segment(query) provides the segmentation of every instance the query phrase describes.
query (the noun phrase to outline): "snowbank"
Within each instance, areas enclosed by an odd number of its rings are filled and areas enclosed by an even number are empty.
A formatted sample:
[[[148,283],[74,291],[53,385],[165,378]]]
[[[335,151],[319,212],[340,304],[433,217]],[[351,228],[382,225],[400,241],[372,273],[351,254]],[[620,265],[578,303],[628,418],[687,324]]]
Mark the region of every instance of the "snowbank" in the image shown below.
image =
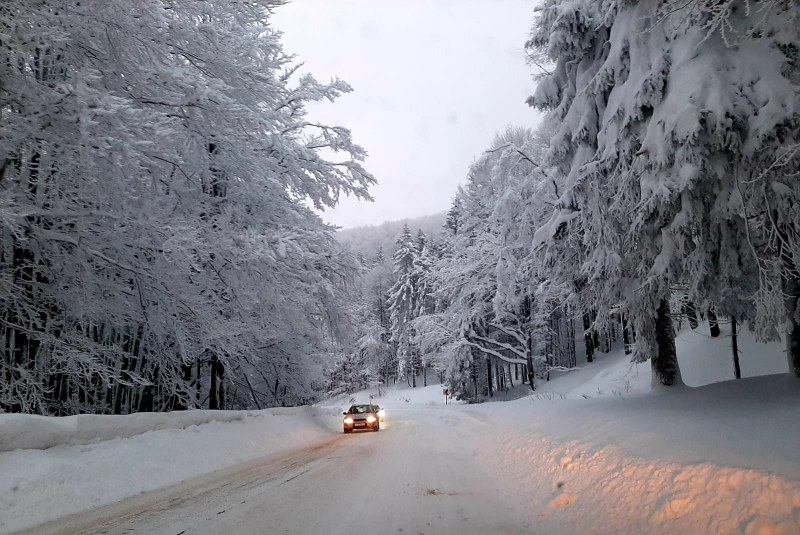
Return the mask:
[[[469,406],[471,411],[479,412],[500,425],[521,430],[540,437],[555,437],[564,442],[577,440],[601,448],[608,446],[620,447],[635,456],[677,463],[712,463],[734,467],[776,472],[800,481],[800,458],[797,454],[797,446],[800,442],[800,426],[795,424],[800,410],[800,386],[795,379],[783,374],[730,381],[695,388],[685,387],[665,392],[583,399],[563,399],[542,393],[508,403],[495,403]]]
[[[577,441],[565,443],[529,433],[508,432],[493,442],[498,455],[492,457],[493,468],[514,486],[520,510],[531,511],[531,522],[544,533],[638,534],[708,533],[757,535],[788,535],[800,532],[800,519],[796,516],[800,506],[800,482],[782,476],[761,471],[720,466],[710,463],[684,465],[632,456],[621,448],[610,446],[599,448]]]
[[[89,416],[69,419],[73,424],[59,426],[57,419],[41,420],[37,417],[3,417],[4,427],[0,432],[6,446],[15,441],[6,434],[14,427],[26,434],[16,444],[26,443],[46,447],[60,440],[63,444],[45,449],[19,449],[0,453],[0,533],[8,533],[77,512],[116,502],[121,499],[264,456],[300,449],[340,433],[340,418],[336,411],[313,407],[299,407],[229,414],[212,411],[195,411],[179,414],[141,414],[115,417]],[[32,422],[36,430],[27,432],[24,426]],[[96,442],[73,446],[87,440]]]
[[[130,437],[150,431],[169,429],[181,429],[214,421],[221,422],[240,421],[251,415],[258,414],[245,411],[220,411],[194,410],[189,411],[166,413],[142,413],[121,416],[99,415],[81,415],[56,418],[32,415],[0,414],[0,452],[22,449],[45,449],[60,445],[72,445],[89,444],[109,439]]]

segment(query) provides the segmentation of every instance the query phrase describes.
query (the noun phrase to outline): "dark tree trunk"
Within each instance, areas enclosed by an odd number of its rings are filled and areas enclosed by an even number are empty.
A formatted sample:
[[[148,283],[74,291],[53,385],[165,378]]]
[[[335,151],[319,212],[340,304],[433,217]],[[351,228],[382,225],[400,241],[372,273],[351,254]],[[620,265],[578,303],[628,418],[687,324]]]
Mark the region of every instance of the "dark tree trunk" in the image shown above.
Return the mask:
[[[528,333],[526,342],[527,342],[526,360],[527,360],[526,370],[529,384],[530,384],[532,390],[535,390],[535,373],[533,365],[533,343],[532,334],[529,329]]]
[[[477,363],[474,359],[473,362],[473,371],[472,376],[473,374],[474,392],[474,398],[477,400],[479,396],[478,377],[478,370]]]
[[[113,414],[117,415],[122,414],[122,408],[123,394],[127,387],[124,385],[118,382],[116,386],[115,396],[114,403]],[[129,361],[127,357],[123,357],[122,362],[120,376],[125,378],[125,373],[128,367]]]
[[[629,326],[628,318],[626,314],[621,314],[622,326],[623,332],[623,336],[624,354],[631,354],[632,350],[631,346],[632,344]]]
[[[200,358],[196,358],[196,368],[195,391],[195,408],[200,408],[201,400],[201,373],[202,363]]]
[[[593,336],[590,330],[591,325],[591,321],[590,317],[589,312],[585,312],[583,316],[584,338],[586,354],[586,359],[587,363],[593,362],[594,358],[594,350],[595,348]]]
[[[787,355],[790,374],[800,379],[800,322],[798,317],[800,312],[800,279],[797,278],[785,277],[783,281],[784,302],[788,324],[788,330],[786,334],[787,340]]]
[[[193,367],[192,363],[188,363],[182,362],[181,365],[182,377],[184,385],[186,389],[185,393],[186,397],[184,400],[178,393],[173,394],[172,410],[186,410],[188,407],[188,401],[191,397],[190,391],[191,393],[192,371]]]
[[[218,358],[215,354],[211,359],[210,374],[209,403],[208,410],[215,410],[219,409],[218,389],[217,378],[217,368]]]
[[[218,394],[219,408],[224,410],[226,406],[226,399],[225,394],[226,394],[224,378],[224,366],[222,362],[218,361],[217,365],[218,379],[219,383],[218,388]]]
[[[495,363],[495,374],[497,382],[497,391],[505,391],[505,378],[501,364],[497,360]]]
[[[741,379],[741,372],[740,365],[738,348],[737,329],[737,321],[735,315],[731,317],[731,344],[733,356],[734,368],[734,374],[736,379]]]
[[[491,358],[487,357],[487,375],[488,393],[489,397],[493,397],[493,387],[492,382],[493,384],[492,373],[492,365]]]
[[[716,314],[710,307],[707,312],[710,330],[710,335],[714,338],[719,337],[721,332],[720,329]]]
[[[670,386],[682,383],[676,352],[674,337],[675,336],[670,313],[669,303],[666,299],[662,299],[657,310],[657,316],[655,325],[657,349],[656,353],[651,359],[651,365],[653,373],[653,378],[658,381],[661,385]]]

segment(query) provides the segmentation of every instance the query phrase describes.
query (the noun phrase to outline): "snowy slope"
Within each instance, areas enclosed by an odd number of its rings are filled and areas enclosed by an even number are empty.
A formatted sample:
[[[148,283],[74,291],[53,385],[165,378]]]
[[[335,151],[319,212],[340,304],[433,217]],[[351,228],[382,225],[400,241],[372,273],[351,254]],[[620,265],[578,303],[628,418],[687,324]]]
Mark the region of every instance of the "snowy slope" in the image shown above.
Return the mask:
[[[649,362],[641,364],[632,363],[618,345],[610,354],[599,353],[594,363],[579,362],[579,369],[567,372],[552,372],[550,382],[542,382],[537,389],[542,392],[554,392],[569,399],[650,392],[651,372]],[[702,323],[694,331],[686,325],[675,336],[676,349],[683,379],[686,385],[694,387],[734,379],[734,373],[729,324],[720,324],[721,337],[711,338],[707,323]],[[746,328],[740,327],[739,341],[740,361],[743,377],[788,373],[788,364],[784,348],[779,342],[759,343]]]

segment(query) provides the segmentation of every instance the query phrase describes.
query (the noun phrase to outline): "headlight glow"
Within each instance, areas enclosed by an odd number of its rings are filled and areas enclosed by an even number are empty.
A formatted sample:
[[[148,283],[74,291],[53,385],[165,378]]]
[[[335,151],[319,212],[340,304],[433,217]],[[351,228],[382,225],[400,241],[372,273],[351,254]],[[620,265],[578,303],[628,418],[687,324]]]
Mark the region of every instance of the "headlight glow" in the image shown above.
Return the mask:
[[[344,423],[347,424],[351,424],[353,423],[353,419],[349,417],[347,417],[344,419]]]
[[[369,423],[373,423],[377,420],[376,419],[375,417],[370,415],[370,416],[367,417],[367,422]]]
[[[383,418],[385,417],[385,411],[382,409],[380,409],[377,413],[378,417]]]

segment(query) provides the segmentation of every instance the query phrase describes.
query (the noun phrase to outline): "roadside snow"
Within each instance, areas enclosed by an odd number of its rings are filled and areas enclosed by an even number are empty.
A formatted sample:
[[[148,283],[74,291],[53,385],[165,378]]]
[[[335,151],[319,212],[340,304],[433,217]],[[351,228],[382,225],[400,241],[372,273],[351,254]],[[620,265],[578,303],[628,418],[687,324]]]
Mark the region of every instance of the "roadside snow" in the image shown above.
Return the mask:
[[[583,442],[566,442],[514,430],[491,441],[497,452],[489,463],[515,490],[512,502],[516,509],[530,512],[530,523],[543,533],[650,534],[697,533],[760,535],[787,535],[800,533],[800,482],[779,475],[761,471],[726,467],[710,463],[684,464],[642,459],[614,446],[598,448]]]
[[[177,428],[148,431],[142,434],[102,441],[87,445],[61,445],[44,450],[38,449],[17,450],[0,453],[0,532],[7,533],[77,512],[112,503],[124,498],[179,482],[206,473],[268,455],[292,451],[322,440],[339,431],[339,419],[329,410],[306,407],[243,412],[231,422],[214,421],[200,425],[182,425],[191,419],[179,417],[170,421]],[[82,439],[129,432],[166,425],[161,414],[141,414],[113,418],[87,417],[96,433],[78,434]],[[30,443],[44,444],[53,430],[44,424],[42,437],[29,436]],[[197,411],[199,419],[219,416],[208,411]],[[108,429],[98,430],[106,422],[112,423]]]
[[[800,439],[800,426],[795,425],[800,405],[800,385],[788,375],[772,375],[660,393],[571,400],[536,395],[512,402],[469,406],[469,410],[496,428],[483,437],[484,448],[496,454],[480,457],[490,471],[498,473],[515,491],[511,499],[516,508],[530,511],[530,522],[546,533],[648,534],[699,533],[782,535],[800,533],[800,460],[796,452]]]
[[[696,330],[684,329],[677,334],[676,346],[684,380],[688,386],[650,393],[650,363],[635,365],[618,349],[575,371],[553,374],[551,381],[538,384],[537,391],[510,403],[492,403],[467,407],[471,414],[498,428],[484,436],[484,448],[497,454],[479,457],[509,482],[517,508],[531,511],[530,523],[547,533],[724,533],[772,535],[800,533],[800,427],[796,423],[800,408],[800,386],[788,374],[787,360],[780,344],[758,344],[747,330],[739,337],[743,380],[734,380],[728,325],[722,325],[722,337],[711,338],[705,325]]]
[[[195,410],[169,413],[141,413],[121,416],[103,415],[81,415],[56,418],[33,415],[9,414],[0,414],[0,452],[22,449],[45,449],[60,445],[76,445],[89,444],[106,440],[129,437],[151,431],[167,429],[181,429],[214,421],[221,422],[241,421],[249,416],[256,416],[259,412],[243,411],[222,411]]]

